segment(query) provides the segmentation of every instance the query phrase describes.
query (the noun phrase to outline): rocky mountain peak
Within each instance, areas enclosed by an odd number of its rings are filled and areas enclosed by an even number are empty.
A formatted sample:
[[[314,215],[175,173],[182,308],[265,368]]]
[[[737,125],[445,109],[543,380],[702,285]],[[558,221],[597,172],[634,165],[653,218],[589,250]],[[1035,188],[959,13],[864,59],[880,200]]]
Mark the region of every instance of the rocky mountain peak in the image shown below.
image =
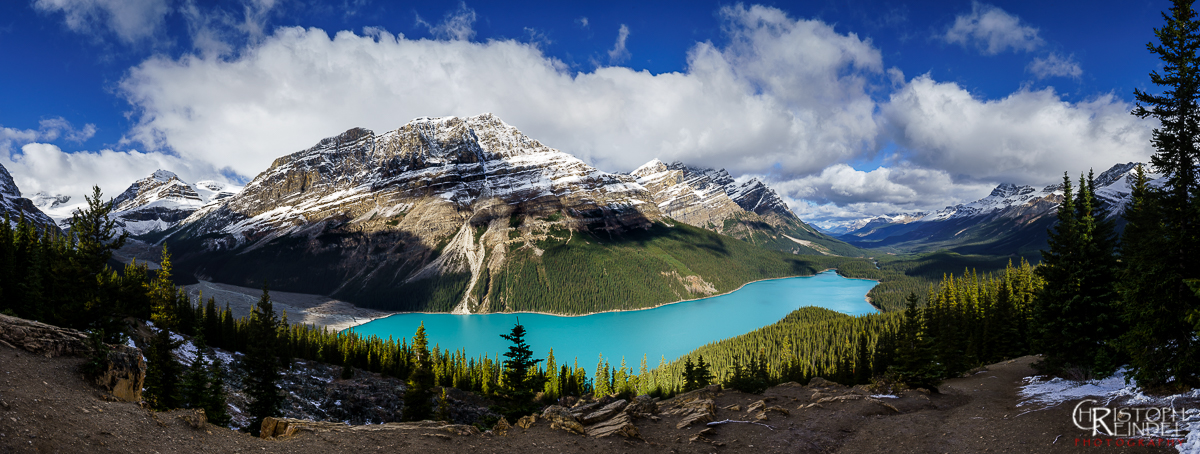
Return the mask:
[[[1095,186],[1098,188],[1102,188],[1110,185],[1127,175],[1132,173],[1133,171],[1140,163],[1134,162],[1128,162],[1130,163],[1117,164],[1095,177]]]
[[[20,197],[21,193],[12,177],[6,169],[0,164],[0,196],[16,197]]]
[[[12,177],[4,167],[0,164],[0,220],[5,216],[9,217],[11,223],[16,223],[20,217],[33,224],[36,228],[58,230],[57,226],[53,220],[43,212],[29,199],[21,197],[21,193]]]
[[[1032,186],[1020,185],[1009,183],[1003,183],[994,188],[989,197],[1004,198],[1023,195],[1030,194],[1036,191]]]

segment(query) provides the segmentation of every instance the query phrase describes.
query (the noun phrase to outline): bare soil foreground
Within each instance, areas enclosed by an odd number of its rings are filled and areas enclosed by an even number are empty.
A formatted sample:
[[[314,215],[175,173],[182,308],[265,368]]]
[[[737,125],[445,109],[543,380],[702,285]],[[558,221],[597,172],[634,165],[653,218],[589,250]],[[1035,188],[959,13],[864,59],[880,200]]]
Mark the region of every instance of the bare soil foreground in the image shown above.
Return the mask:
[[[1018,406],[1020,379],[1033,373],[1028,365],[1036,359],[1029,357],[994,365],[969,377],[946,381],[939,395],[907,390],[896,397],[873,397],[863,388],[849,388],[818,380],[808,386],[785,384],[758,395],[711,389],[690,393],[649,406],[629,404],[621,415],[608,421],[627,421],[603,439],[571,433],[541,417],[524,430],[515,421],[505,435],[478,432],[471,426],[448,426],[437,423],[398,425],[348,426],[328,423],[311,425],[289,436],[261,439],[204,423],[191,411],[151,412],[134,403],[120,402],[84,381],[76,369],[83,359],[75,357],[48,358],[0,344],[0,452],[102,453],[107,452],[273,452],[288,453],[375,452],[484,453],[587,452],[706,453],[716,452],[779,453],[838,452],[854,453],[1085,452],[1176,452],[1170,447],[1083,447],[1075,441],[1092,437],[1072,424],[1073,401],[1038,411]],[[706,427],[707,419],[757,422],[734,422]],[[608,405],[602,400],[589,413]],[[679,429],[688,418],[697,421]]]

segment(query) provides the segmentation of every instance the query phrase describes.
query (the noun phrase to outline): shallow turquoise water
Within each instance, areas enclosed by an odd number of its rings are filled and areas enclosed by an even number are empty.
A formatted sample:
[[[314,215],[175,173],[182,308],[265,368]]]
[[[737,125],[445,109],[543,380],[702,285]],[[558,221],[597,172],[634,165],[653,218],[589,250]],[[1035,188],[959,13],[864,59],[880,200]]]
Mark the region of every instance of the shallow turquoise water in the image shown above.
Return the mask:
[[[516,314],[485,314],[467,315],[410,313],[398,314],[351,328],[361,334],[410,339],[423,320],[431,343],[452,349],[465,348],[468,357],[479,357],[484,351],[493,358],[506,351],[510,343],[499,336],[509,332],[518,318],[528,332],[526,340],[534,351],[535,358],[545,358],[548,350],[553,347],[556,360],[560,365],[578,358],[580,366],[592,372],[601,353],[615,368],[624,356],[629,367],[637,370],[643,355],[647,355],[650,368],[657,366],[661,357],[670,361],[710,342],[746,333],[776,322],[799,307],[817,306],[852,315],[858,315],[877,312],[865,300],[866,293],[876,285],[875,281],[844,278],[829,270],[816,276],[788,278],[755,282],[729,294],[638,311],[612,312],[572,317],[528,313]]]

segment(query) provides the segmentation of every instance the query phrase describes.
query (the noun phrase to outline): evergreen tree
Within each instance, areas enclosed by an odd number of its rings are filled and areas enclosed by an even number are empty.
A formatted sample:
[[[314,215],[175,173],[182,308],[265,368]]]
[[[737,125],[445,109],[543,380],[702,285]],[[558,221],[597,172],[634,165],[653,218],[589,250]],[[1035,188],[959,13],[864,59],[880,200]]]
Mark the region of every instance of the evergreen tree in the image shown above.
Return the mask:
[[[527,410],[532,403],[535,394],[543,385],[539,375],[535,373],[537,364],[543,361],[542,359],[533,359],[532,351],[524,339],[526,332],[518,320],[509,334],[499,335],[512,343],[504,355],[506,359],[503,364],[505,368],[505,377],[506,391],[509,397],[521,411]]]
[[[207,398],[203,405],[208,421],[213,424],[224,427],[228,427],[231,421],[231,417],[228,412],[227,396],[225,388],[225,381],[224,379],[225,367],[224,363],[219,356],[212,355],[209,370],[209,391],[206,396]]]
[[[153,334],[147,349],[147,371],[145,380],[146,400],[153,409],[163,410],[181,407],[181,381],[183,369],[172,352],[182,345],[182,341],[173,339],[172,331],[178,328],[175,299],[179,296],[171,279],[172,267],[169,254],[164,246],[163,257],[156,277],[146,286],[152,309],[151,321],[154,325]]]
[[[898,365],[896,371],[899,380],[909,386],[915,388],[924,388],[933,391],[937,391],[937,386],[944,374],[944,370],[934,354],[932,343],[934,339],[922,329],[928,319],[917,306],[919,298],[915,293],[910,293],[906,299],[907,305],[904,315],[904,321],[900,332],[897,356]]]
[[[1147,43],[1147,48],[1162,60],[1162,72],[1150,71],[1151,81],[1165,90],[1157,95],[1134,89],[1137,106],[1132,114],[1143,118],[1153,117],[1161,125],[1153,131],[1152,145],[1156,148],[1150,162],[1166,181],[1161,189],[1142,187],[1139,211],[1125,214],[1130,223],[1138,222],[1135,232],[1146,237],[1134,241],[1155,248],[1147,253],[1135,252],[1127,243],[1123,248],[1127,268],[1122,285],[1124,312],[1129,331],[1122,342],[1129,354],[1131,374],[1143,387],[1165,386],[1173,380],[1175,385],[1200,387],[1200,345],[1195,327],[1178,322],[1200,308],[1200,297],[1188,287],[1186,280],[1200,277],[1200,203],[1197,168],[1200,155],[1196,140],[1200,133],[1200,64],[1197,55],[1200,44],[1200,22],[1190,0],[1174,0],[1169,13],[1162,14],[1167,24],[1154,30],[1158,43]],[[1123,240],[1133,239],[1128,227]],[[1138,272],[1153,272],[1149,277],[1137,276]]]
[[[1037,270],[1047,283],[1036,299],[1035,319],[1038,324],[1039,346],[1046,356],[1037,367],[1054,374],[1068,367],[1076,367],[1101,377],[1111,375],[1120,363],[1112,340],[1120,336],[1115,330],[1123,325],[1118,322],[1117,296],[1115,284],[1118,267],[1114,228],[1094,196],[1094,182],[1090,174],[1088,179],[1081,178],[1078,192],[1074,193],[1069,178],[1064,175],[1064,199],[1058,210],[1058,225],[1048,235],[1049,251],[1042,251],[1043,263]]]
[[[408,386],[404,396],[404,419],[411,421],[420,421],[428,418],[432,412],[432,406],[430,392],[435,385],[436,377],[433,371],[433,363],[423,322],[422,322],[413,338],[412,350],[415,357],[414,365],[407,382]]]
[[[284,398],[277,387],[280,378],[280,363],[277,355],[278,329],[279,323],[266,287],[264,286],[262,295],[252,311],[248,327],[247,351],[242,363],[247,372],[245,392],[250,399],[248,413],[251,418],[250,433],[258,437],[262,422],[267,416],[279,416]]]

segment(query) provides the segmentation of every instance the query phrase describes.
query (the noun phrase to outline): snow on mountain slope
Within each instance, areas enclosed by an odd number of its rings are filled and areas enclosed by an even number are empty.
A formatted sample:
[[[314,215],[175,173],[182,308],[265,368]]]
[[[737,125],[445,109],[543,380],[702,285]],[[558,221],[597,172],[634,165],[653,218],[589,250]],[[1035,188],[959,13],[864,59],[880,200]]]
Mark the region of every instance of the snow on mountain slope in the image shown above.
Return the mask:
[[[418,118],[398,129],[380,134],[357,127],[308,149],[280,158],[217,209],[199,211],[185,221],[201,234],[218,233],[230,235],[231,247],[289,233],[323,221],[353,222],[369,229],[404,228],[417,223],[428,237],[450,237],[474,211],[500,204],[525,207],[534,212],[549,213],[561,210],[576,225],[607,221],[610,228],[646,224],[661,217],[660,212],[648,203],[647,191],[630,176],[602,172],[563,152],[545,146],[489,114],[472,117]],[[421,216],[402,216],[420,205]]]
[[[631,175],[637,177],[637,182],[650,191],[653,201],[663,213],[675,219],[695,226],[714,228],[733,215],[745,211],[726,192],[726,186],[734,183],[724,170],[716,171],[709,169],[695,169],[678,162],[667,165],[655,159],[633,171]]]
[[[1023,243],[1033,251],[1039,246],[1033,243],[1043,242],[1045,226],[1038,224],[1047,218],[1052,222],[1063,195],[1062,183],[1049,185],[1039,190],[1031,186],[1022,186],[1006,183],[997,186],[988,196],[973,202],[951,206],[929,213],[903,213],[859,220],[843,223],[840,227],[847,230],[840,237],[854,244],[867,247],[902,244],[917,247],[924,243],[935,244],[941,247],[950,247],[960,242],[978,242],[1013,235],[1027,235],[1030,240]],[[1095,178],[1096,195],[1110,217],[1120,216],[1131,196],[1129,181],[1137,163],[1116,164]],[[986,225],[987,233],[981,231],[976,235],[971,234],[972,230]],[[1025,228],[1036,225],[1035,231],[1023,232]],[[1160,181],[1152,180],[1151,185],[1160,185]]]
[[[8,170],[0,164],[0,216],[7,216],[11,225],[15,225],[22,217],[27,221],[33,223],[39,230],[47,228],[57,230],[54,220],[41,211],[30,199],[21,197],[21,193]]]
[[[190,215],[209,205],[216,206],[238,192],[241,188],[213,181],[203,181],[192,185],[183,181],[174,173],[164,170],[157,170],[149,176],[135,182],[122,193],[113,199],[114,210],[111,216],[118,221],[121,228],[133,235],[141,235],[171,228]]]

